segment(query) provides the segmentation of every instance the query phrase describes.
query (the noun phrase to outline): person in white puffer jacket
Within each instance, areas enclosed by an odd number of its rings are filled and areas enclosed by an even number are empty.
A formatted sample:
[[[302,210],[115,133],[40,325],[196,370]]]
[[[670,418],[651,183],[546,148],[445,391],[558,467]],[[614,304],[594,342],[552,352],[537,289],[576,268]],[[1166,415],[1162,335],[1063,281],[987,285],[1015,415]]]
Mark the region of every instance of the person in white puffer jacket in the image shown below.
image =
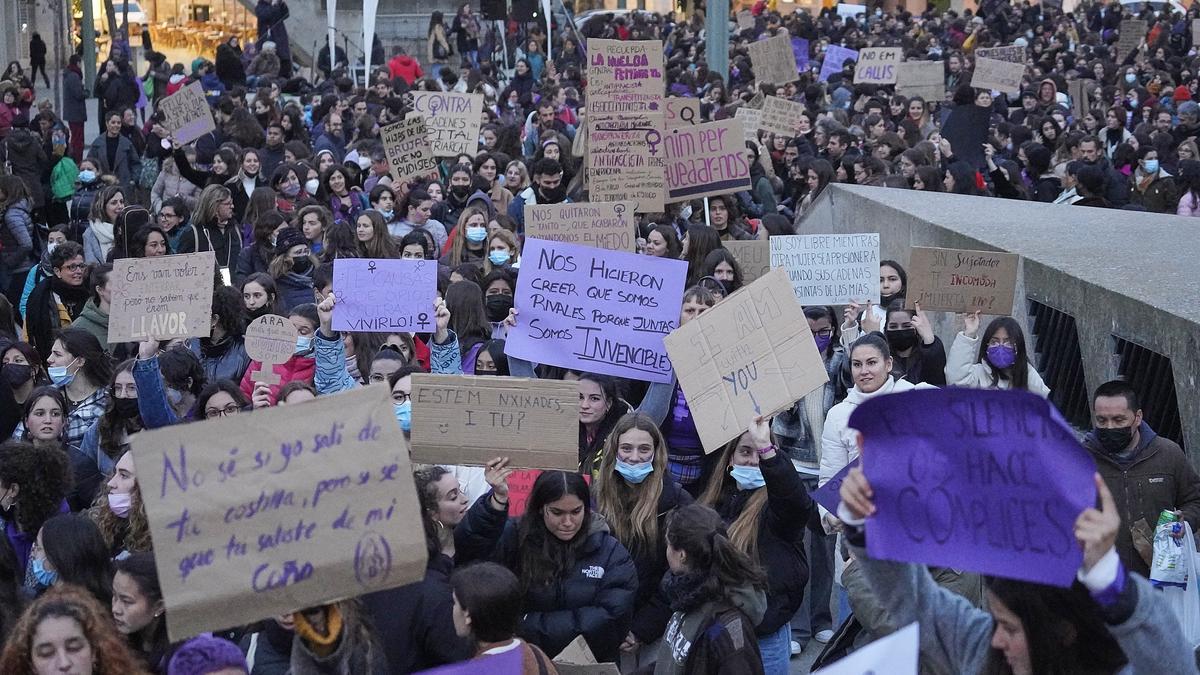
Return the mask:
[[[1009,316],[998,317],[989,324],[982,337],[978,337],[980,322],[980,311],[964,315],[964,329],[957,334],[949,352],[945,372],[947,385],[987,389],[1024,389],[1045,397],[1051,392],[1028,357],[1025,337],[1020,325],[1016,320]]]

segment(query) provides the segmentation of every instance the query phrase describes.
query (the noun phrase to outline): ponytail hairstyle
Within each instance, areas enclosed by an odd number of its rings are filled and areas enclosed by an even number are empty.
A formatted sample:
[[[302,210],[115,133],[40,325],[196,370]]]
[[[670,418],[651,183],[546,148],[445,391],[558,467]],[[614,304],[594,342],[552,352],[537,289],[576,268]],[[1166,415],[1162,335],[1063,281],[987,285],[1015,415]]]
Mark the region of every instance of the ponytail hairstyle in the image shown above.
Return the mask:
[[[728,533],[729,538],[737,549],[754,560],[758,560],[757,543],[760,522],[767,504],[767,491],[764,487],[756,490],[746,501],[737,517],[729,526]],[[726,445],[704,491],[698,501],[705,506],[715,508],[727,499],[726,495],[737,493],[736,482],[729,473],[732,458],[744,438],[748,439],[748,434],[744,433]]]
[[[726,531],[721,517],[711,507],[698,503],[693,503],[675,510],[668,516],[666,538],[668,545],[685,553],[688,566],[692,572],[707,572],[700,583],[701,597],[710,598],[728,598],[731,590],[747,583],[759,589],[766,589],[766,577],[753,556],[744,551]]]
[[[658,527],[658,504],[666,481],[672,480],[667,472],[667,444],[654,420],[644,413],[631,411],[620,418],[608,436],[600,463],[599,474],[594,484],[597,510],[605,515],[615,538],[634,554],[661,551]],[[621,436],[632,430],[642,430],[650,435],[654,449],[652,460],[653,474],[640,484],[629,484],[615,469]]]
[[[532,588],[549,585],[574,568],[576,560],[576,553],[586,542],[592,512],[588,485],[580,474],[574,472],[554,471],[544,471],[536,479],[532,488],[525,512],[518,525],[519,574],[523,595]],[[583,503],[582,523],[579,530],[571,541],[563,542],[546,527],[543,510],[546,505],[572,495]]]

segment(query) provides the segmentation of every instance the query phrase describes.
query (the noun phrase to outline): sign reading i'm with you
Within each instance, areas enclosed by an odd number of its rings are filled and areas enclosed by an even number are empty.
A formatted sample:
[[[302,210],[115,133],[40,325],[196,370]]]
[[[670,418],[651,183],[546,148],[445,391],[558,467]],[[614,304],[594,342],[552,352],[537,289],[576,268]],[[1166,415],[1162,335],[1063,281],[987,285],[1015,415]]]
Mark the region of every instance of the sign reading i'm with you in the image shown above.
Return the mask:
[[[249,624],[265,618],[418,581],[425,575],[426,547],[407,444],[394,416],[389,388],[375,384],[307,402],[135,434],[131,439],[164,598],[170,640],[179,641],[202,632]]]
[[[670,382],[672,368],[663,345],[663,337],[678,326],[687,267],[686,262],[530,238],[526,240],[514,303],[521,313],[518,325],[508,331],[505,353],[534,362],[652,382]]]

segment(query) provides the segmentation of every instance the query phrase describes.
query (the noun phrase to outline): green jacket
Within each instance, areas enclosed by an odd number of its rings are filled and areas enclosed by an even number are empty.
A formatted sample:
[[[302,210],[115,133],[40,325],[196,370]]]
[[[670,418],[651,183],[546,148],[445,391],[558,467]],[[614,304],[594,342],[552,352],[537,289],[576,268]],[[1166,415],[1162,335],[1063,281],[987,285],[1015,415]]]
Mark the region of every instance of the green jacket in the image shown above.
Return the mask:
[[[69,326],[73,328],[80,328],[96,336],[104,350],[108,350],[109,346],[107,341],[109,321],[109,314],[96,306],[93,300],[89,299],[79,316]]]
[[[68,201],[74,197],[79,170],[74,160],[70,157],[64,155],[54,166],[51,173],[51,191],[53,200]]]

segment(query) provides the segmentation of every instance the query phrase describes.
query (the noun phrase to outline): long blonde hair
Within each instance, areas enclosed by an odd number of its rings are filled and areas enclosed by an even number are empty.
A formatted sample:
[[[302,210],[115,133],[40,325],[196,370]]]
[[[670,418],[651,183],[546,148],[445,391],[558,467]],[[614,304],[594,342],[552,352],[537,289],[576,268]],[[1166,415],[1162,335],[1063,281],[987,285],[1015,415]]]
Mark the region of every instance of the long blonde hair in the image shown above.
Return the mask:
[[[465,232],[469,221],[473,216],[478,215],[482,217],[486,228],[489,215],[484,208],[477,206],[468,206],[462,211],[455,229],[449,257],[449,266],[454,267],[463,263],[463,254],[466,249],[466,236]],[[487,259],[488,238],[484,240],[482,258]]]
[[[666,441],[652,418],[644,413],[630,412],[620,418],[607,438],[596,481],[592,490],[599,512],[605,516],[614,536],[630,551],[649,552],[661,547],[658,523],[658,506],[665,482],[671,479],[667,472],[668,454]],[[625,433],[635,429],[647,432],[651,437],[654,448],[652,462],[654,474],[640,484],[629,484],[615,469],[620,438]]]
[[[729,537],[736,547],[757,561],[757,543],[760,521],[767,502],[767,491],[764,487],[758,489],[747,501],[738,516],[728,528]],[[722,451],[722,455],[699,501],[703,504],[719,510],[718,505],[727,489],[736,490],[735,482],[728,472],[731,459],[739,444],[743,434],[728,443]]]

